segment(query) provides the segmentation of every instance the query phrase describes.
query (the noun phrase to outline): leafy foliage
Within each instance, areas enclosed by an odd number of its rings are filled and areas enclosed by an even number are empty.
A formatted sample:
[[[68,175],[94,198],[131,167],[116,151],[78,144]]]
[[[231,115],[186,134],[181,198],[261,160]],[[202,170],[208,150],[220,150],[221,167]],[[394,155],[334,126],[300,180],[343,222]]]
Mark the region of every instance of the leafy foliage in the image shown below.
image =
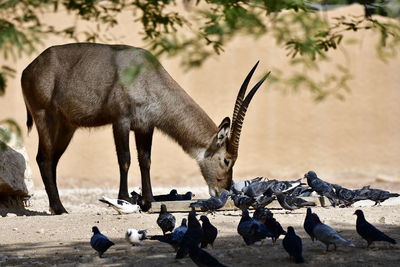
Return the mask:
[[[299,0],[254,0],[250,1],[228,0],[102,0],[1,0],[0,5],[0,52],[5,59],[11,58],[15,60],[24,55],[29,55],[43,44],[41,40],[51,35],[64,36],[76,41],[85,41],[90,42],[110,40],[109,30],[120,23],[118,15],[122,12],[130,12],[133,20],[141,24],[141,33],[148,48],[157,56],[173,56],[182,55],[182,65],[187,69],[200,66],[210,57],[224,52],[224,47],[236,36],[249,36],[258,38],[267,34],[273,37],[279,45],[285,48],[292,66],[303,69],[301,73],[295,73],[290,77],[285,77],[283,71],[274,71],[275,79],[283,86],[290,86],[295,91],[305,87],[315,94],[316,99],[323,99],[332,93],[340,99],[344,97],[342,90],[346,93],[348,89],[347,82],[351,76],[345,66],[337,66],[336,74],[327,74],[322,81],[316,81],[310,74],[318,69],[318,62],[329,60],[329,52],[339,47],[348,36],[346,32],[369,31],[378,34],[377,53],[385,60],[397,54],[399,48],[400,28],[399,18],[379,19],[372,16],[374,12],[386,15],[396,15],[395,4],[400,5],[400,0],[354,1],[337,0],[308,2]],[[333,22],[329,22],[323,12],[317,11],[331,8],[328,4],[343,4],[357,1],[365,6],[365,16],[344,16],[335,18]],[[57,28],[43,20],[43,14],[55,12],[66,11],[76,18],[76,23]],[[0,94],[4,92],[7,78],[12,77],[13,72],[11,68],[3,66],[0,72]],[[97,28],[78,30],[77,21],[89,21]],[[176,7],[183,4],[187,12],[177,12]],[[131,70],[131,75],[136,75],[138,70]]]

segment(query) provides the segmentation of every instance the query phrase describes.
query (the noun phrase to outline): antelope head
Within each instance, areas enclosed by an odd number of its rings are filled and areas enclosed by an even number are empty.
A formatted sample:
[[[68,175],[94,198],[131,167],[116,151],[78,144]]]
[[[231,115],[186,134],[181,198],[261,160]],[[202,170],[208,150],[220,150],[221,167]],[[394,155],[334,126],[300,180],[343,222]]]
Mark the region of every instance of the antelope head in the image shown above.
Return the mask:
[[[204,159],[199,162],[200,167],[202,174],[206,181],[209,187],[209,192],[211,196],[216,196],[220,194],[223,189],[231,190],[230,189],[232,183],[233,167],[238,156],[239,141],[245,114],[252,98],[269,74],[265,75],[251,90],[245,98],[245,94],[250,80],[259,62],[258,61],[251,70],[244,81],[239,91],[234,108],[232,119],[232,122],[229,117],[224,118],[213,137],[204,155]]]

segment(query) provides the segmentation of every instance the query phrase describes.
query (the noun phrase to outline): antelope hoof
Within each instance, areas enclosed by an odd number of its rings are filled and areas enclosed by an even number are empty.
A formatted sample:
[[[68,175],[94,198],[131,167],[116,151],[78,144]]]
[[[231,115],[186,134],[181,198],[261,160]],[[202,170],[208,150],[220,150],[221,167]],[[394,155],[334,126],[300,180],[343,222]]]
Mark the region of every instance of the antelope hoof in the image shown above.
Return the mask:
[[[58,206],[56,207],[50,207],[50,211],[52,215],[57,215],[68,214],[68,213],[64,207],[62,206]]]
[[[151,201],[146,201],[144,200],[140,206],[141,210],[144,212],[146,212],[150,210],[151,206],[152,206]]]

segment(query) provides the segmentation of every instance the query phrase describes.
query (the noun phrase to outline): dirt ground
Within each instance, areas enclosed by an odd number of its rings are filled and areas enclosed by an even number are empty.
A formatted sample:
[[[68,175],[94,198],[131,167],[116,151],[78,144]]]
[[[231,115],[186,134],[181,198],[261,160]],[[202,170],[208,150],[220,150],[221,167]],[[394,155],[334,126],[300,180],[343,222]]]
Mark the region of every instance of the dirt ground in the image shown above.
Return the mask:
[[[0,266],[152,266],[195,266],[190,258],[175,260],[175,253],[169,245],[147,239],[141,247],[131,247],[124,239],[125,231],[129,228],[148,229],[149,235],[157,235],[162,234],[156,223],[157,214],[142,213],[125,215],[120,215],[97,200],[103,195],[116,197],[117,191],[101,189],[61,189],[61,198],[69,214],[57,216],[48,215],[47,196],[43,190],[36,190],[27,211],[18,214],[10,213],[5,217],[0,217]],[[355,244],[356,248],[339,247],[337,251],[325,253],[325,246],[318,242],[312,242],[305,232],[302,226],[305,215],[305,208],[288,214],[282,210],[273,210],[275,216],[284,228],[292,225],[303,241],[304,257],[307,265],[312,266],[400,266],[400,246],[377,242],[371,249],[366,249],[366,244],[355,231],[355,209],[361,208],[369,221],[395,239],[400,242],[400,198],[387,200],[382,206],[372,207],[370,202],[357,203],[363,207],[340,208],[315,208],[314,210],[322,220]],[[221,211],[209,216],[211,221],[219,230],[214,249],[207,250],[227,266],[249,266],[273,264],[280,266],[292,265],[281,244],[282,238],[274,245],[270,239],[252,246],[246,246],[236,230],[240,217],[240,211]],[[116,244],[105,253],[104,258],[99,258],[90,246],[91,228],[95,225]],[[206,187],[190,188],[199,197],[206,197]],[[187,213],[174,213],[178,221],[187,216]],[[157,188],[155,194],[168,192],[169,188]],[[185,192],[188,188],[179,188],[177,192]]]

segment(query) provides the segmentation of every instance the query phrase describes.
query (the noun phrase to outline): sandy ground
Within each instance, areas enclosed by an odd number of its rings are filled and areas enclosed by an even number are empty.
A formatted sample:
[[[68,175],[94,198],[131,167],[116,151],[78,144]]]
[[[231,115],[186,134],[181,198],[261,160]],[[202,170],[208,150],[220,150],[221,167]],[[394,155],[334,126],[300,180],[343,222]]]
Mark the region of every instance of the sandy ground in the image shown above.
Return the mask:
[[[0,266],[31,266],[35,265],[46,266],[165,266],[195,266],[189,257],[179,261],[174,259],[175,254],[171,246],[147,239],[141,247],[131,247],[124,239],[125,231],[129,228],[148,229],[150,235],[162,234],[156,223],[157,214],[140,213],[142,214],[119,215],[98,200],[102,195],[115,196],[117,192],[103,189],[65,189],[60,191],[62,200],[70,214],[58,216],[48,215],[47,198],[45,192],[38,189],[31,200],[31,206],[25,214],[20,216],[10,213],[5,217],[0,217]],[[345,237],[355,243],[356,248],[339,247],[336,252],[325,252],[325,246],[318,242],[312,243],[302,226],[305,215],[305,208],[289,214],[281,210],[273,210],[275,216],[284,228],[293,225],[297,233],[303,240],[304,256],[308,266],[355,266],[399,266],[400,258],[400,246],[376,242],[373,248],[365,249],[366,244],[355,231],[355,222],[356,218],[353,214],[358,207],[344,208],[319,208],[313,209],[323,221],[337,230]],[[255,266],[256,264],[292,265],[282,246],[280,238],[274,246],[271,240],[266,240],[262,243],[247,247],[236,231],[241,214],[237,211],[221,211],[209,216],[211,221],[219,230],[214,249],[207,250],[227,266]],[[400,242],[400,198],[390,200],[378,207],[370,207],[368,202],[356,204],[365,212],[367,220]],[[91,228],[95,225],[116,244],[107,251],[104,258],[99,258],[90,246]],[[199,198],[206,195],[206,187],[190,188]],[[156,194],[168,192],[166,188],[159,188],[154,190]],[[174,213],[179,222],[187,213]],[[178,188],[178,192],[184,192],[189,188]]]

